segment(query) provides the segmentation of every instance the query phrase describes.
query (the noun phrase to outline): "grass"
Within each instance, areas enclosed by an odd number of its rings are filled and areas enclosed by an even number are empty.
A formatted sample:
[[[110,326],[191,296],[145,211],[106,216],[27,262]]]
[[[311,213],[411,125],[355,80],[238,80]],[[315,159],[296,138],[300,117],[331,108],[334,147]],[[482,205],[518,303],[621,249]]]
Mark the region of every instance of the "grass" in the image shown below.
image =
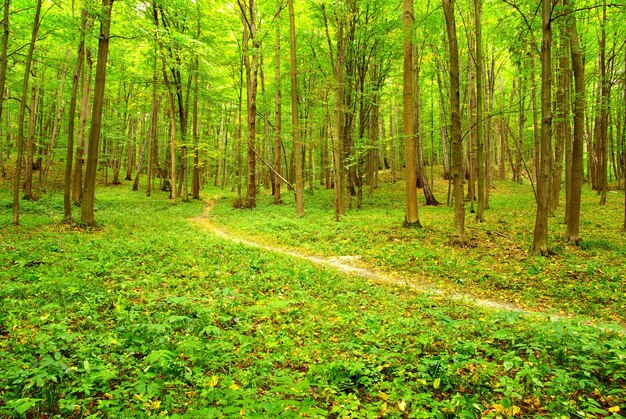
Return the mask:
[[[383,286],[215,237],[188,220],[202,214],[203,202],[171,204],[160,194],[147,198],[124,187],[99,188],[95,214],[99,228],[87,230],[59,223],[62,210],[60,194],[45,197],[37,202],[23,202],[22,227],[10,226],[10,195],[6,189],[0,190],[0,417],[471,417],[551,416],[613,416],[626,407],[626,343],[622,335],[568,320],[555,322],[543,317],[491,311],[444,298],[430,298],[405,287]],[[293,218],[291,205],[274,208],[261,196],[259,209],[252,211],[233,211],[223,198],[213,215],[239,232],[324,254],[357,254],[390,269],[400,269],[403,259],[409,262],[406,272],[429,274],[422,261],[426,259],[438,275],[454,272],[450,261],[460,261],[485,246],[480,241],[489,224],[470,226],[475,229],[476,248],[452,249],[445,242],[449,210],[443,207],[421,211],[425,230],[409,231],[394,227],[401,223],[402,202],[390,209],[383,209],[395,192],[380,193],[366,203],[367,209],[347,215],[341,223],[331,222],[332,211],[320,191],[307,198],[307,218]],[[514,226],[519,215],[507,220],[507,233],[520,247],[510,252],[520,258],[526,276],[540,275],[557,260],[567,260],[565,246],[555,259],[523,259],[526,232]],[[613,249],[590,247],[576,252],[595,252],[599,269],[610,272],[603,254],[620,250],[611,237],[595,236]],[[481,283],[473,278],[475,268],[468,259],[454,278],[465,278],[466,283]],[[516,258],[506,272],[520,269]]]
[[[365,263],[443,288],[522,305],[531,310],[545,310],[564,315],[583,315],[599,321],[626,324],[626,236],[621,231],[623,219],[623,194],[610,192],[607,206],[599,206],[596,194],[586,190],[583,197],[581,228],[583,242],[579,248],[564,243],[563,202],[550,222],[550,243],[555,255],[547,258],[529,256],[534,222],[534,204],[530,185],[520,185],[507,181],[496,181],[484,223],[477,222],[467,207],[466,224],[469,239],[466,247],[459,248],[448,244],[454,228],[452,209],[443,205],[436,207],[420,206],[420,219],[425,228],[410,231],[402,227],[404,212],[403,182],[386,183],[370,197],[364,199],[363,209],[350,211],[340,222],[333,221],[332,191],[320,189],[308,193],[305,199],[306,214],[304,219],[295,218],[291,195],[285,194],[286,205],[275,207],[271,196],[260,195],[257,209],[242,212],[231,209],[231,195],[220,191],[212,191],[218,204],[210,213],[217,223],[242,235],[309,253],[327,255],[359,255]],[[445,202],[447,183],[436,182],[435,195]]]

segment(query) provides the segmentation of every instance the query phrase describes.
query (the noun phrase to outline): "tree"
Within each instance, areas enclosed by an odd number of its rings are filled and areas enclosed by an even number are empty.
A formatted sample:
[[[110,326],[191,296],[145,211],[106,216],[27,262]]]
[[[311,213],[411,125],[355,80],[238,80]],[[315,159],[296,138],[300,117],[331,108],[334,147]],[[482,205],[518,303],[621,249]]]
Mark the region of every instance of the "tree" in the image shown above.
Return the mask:
[[[33,25],[32,35],[26,59],[20,106],[19,110],[18,133],[17,137],[18,151],[14,177],[13,192],[13,225],[19,225],[19,199],[21,171],[24,154],[24,145],[25,141],[24,134],[24,125],[26,105],[28,94],[28,88],[31,75],[31,69],[33,54],[38,36],[40,21],[40,17],[42,5],[42,0],[37,1]]]
[[[291,69],[291,110],[292,128],[295,159],[295,181],[296,203],[296,215],[300,216],[304,215],[304,203],[303,196],[304,189],[303,168],[302,153],[303,147],[301,139],[298,114],[297,72],[296,40],[294,11],[293,0],[288,0],[290,27],[290,47]]]
[[[571,14],[566,20],[567,30],[567,34],[570,41],[570,46],[571,60],[575,87],[573,109],[573,129],[572,152],[570,184],[568,188],[571,195],[567,200],[567,213],[566,240],[571,243],[578,244],[580,240],[579,232],[581,199],[581,193],[583,178],[583,155],[585,112],[585,83],[584,68],[575,14]],[[566,7],[569,8],[569,0],[564,0]]]
[[[537,180],[537,208],[531,253],[537,255],[546,255],[550,252],[548,248],[548,231],[549,201],[551,165],[551,140],[552,118],[551,110],[552,70],[551,60],[552,24],[551,14],[552,10],[552,0],[542,0],[542,34],[541,57],[541,113],[542,123],[539,160],[539,168]]]
[[[474,0],[474,15],[476,42],[476,53],[475,57],[476,77],[476,105],[477,109],[476,116],[476,123],[477,170],[477,209],[476,218],[479,222],[484,220],[484,214],[486,197],[485,186],[485,150],[484,119],[483,115],[484,107],[484,76],[483,63],[482,40],[482,0]]]
[[[460,97],[459,66],[458,47],[454,11],[453,0],[442,0],[442,4],[445,18],[448,38],[450,63],[449,69],[450,87],[450,107],[452,150],[452,176],[454,192],[455,224],[455,233],[451,241],[455,244],[461,244],[465,243],[465,216],[463,183],[464,179],[462,142],[461,134]]]
[[[417,177],[416,147],[413,116],[413,47],[412,36],[414,20],[414,11],[413,0],[404,0],[403,15],[404,39],[403,43],[404,53],[403,82],[403,104],[404,108],[403,113],[405,144],[405,151],[406,167],[405,184],[406,204],[404,226],[410,228],[417,227],[421,227],[418,214],[416,181]]]
[[[282,97],[281,92],[281,73],[280,69],[281,63],[281,53],[280,14],[280,7],[276,15],[276,23],[275,74],[276,83],[275,102],[275,116],[274,131],[275,135],[274,154],[273,187],[274,204],[279,204],[282,202],[281,197],[281,162],[282,140],[282,106],[281,101]]]
[[[71,95],[69,111],[68,134],[68,139],[66,159],[66,164],[64,182],[64,221],[68,222],[72,219],[71,202],[71,186],[74,145],[75,126],[77,99],[79,85],[85,57],[85,33],[88,22],[88,13],[87,9],[83,9],[81,13],[81,19],[80,34],[77,57],[77,62],[72,81]]]
[[[243,26],[243,57],[246,74],[247,108],[247,184],[245,206],[247,208],[252,208],[256,207],[256,154],[255,149],[257,105],[256,107],[258,79],[258,58],[260,43],[257,37],[256,15],[255,0],[238,0]]]
[[[81,208],[81,223],[92,227],[95,223],[94,211],[96,180],[96,175],[98,160],[99,144],[105,91],[106,73],[109,46],[111,18],[113,4],[114,0],[102,0],[102,16],[100,22],[100,32],[98,46],[98,51],[93,102],[91,124],[89,135],[87,162],[85,173],[83,198]]]

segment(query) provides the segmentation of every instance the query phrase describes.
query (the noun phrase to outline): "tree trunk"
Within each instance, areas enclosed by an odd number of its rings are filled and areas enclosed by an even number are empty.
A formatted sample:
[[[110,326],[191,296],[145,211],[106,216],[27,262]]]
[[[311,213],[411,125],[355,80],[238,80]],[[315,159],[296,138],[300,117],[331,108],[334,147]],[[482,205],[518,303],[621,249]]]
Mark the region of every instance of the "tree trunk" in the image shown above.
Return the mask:
[[[335,101],[334,118],[335,132],[331,137],[333,140],[332,149],[334,172],[334,196],[335,218],[338,221],[345,212],[346,177],[344,155],[344,117],[345,111],[344,107],[345,89],[345,51],[344,28],[344,17],[340,15],[337,19],[337,44],[336,51],[337,55],[336,60],[332,55],[332,49],[327,20],[325,15],[325,28],[333,65],[335,80]]]
[[[27,151],[25,170],[25,176],[23,188],[24,190],[23,200],[35,200],[35,197],[32,191],[33,181],[33,170],[35,166],[34,159],[36,127],[37,115],[39,110],[37,96],[37,87],[33,84],[31,95],[29,122],[29,131],[26,145]]]
[[[155,172],[162,178],[163,178],[159,163],[158,149],[157,126],[158,117],[160,102],[158,95],[158,68],[157,47],[155,44],[154,51],[153,71],[152,80],[152,89],[151,112],[149,130],[148,135],[150,139],[149,142],[149,149],[148,164],[146,188],[146,197],[151,195],[152,184]]]
[[[22,93],[19,110],[18,131],[17,141],[18,151],[17,160],[15,170],[13,189],[13,225],[19,225],[19,200],[21,169],[23,163],[24,147],[24,124],[26,104],[28,96],[28,88],[31,75],[31,68],[33,53],[38,36],[42,3],[42,0],[38,0],[35,13],[31,40],[29,45],[29,49],[26,57]],[[8,19],[5,27],[5,31],[8,30]]]
[[[607,20],[606,9],[606,0],[604,0],[603,5],[601,29],[601,33],[599,41],[599,73],[600,109],[598,110],[599,118],[599,125],[598,129],[599,137],[598,170],[598,175],[600,199],[600,205],[605,205],[608,187],[608,133],[608,111],[610,96],[610,81],[608,80],[606,68],[607,67],[606,58],[606,24]]]
[[[530,38],[533,39],[530,52],[531,96],[531,100],[533,124],[533,137],[534,141],[533,154],[533,178],[530,182],[534,181],[537,185],[540,171],[540,164],[541,159],[540,155],[541,151],[541,145],[540,141],[536,95],[537,87],[535,72],[535,57],[533,45],[534,45],[534,35]]]
[[[110,31],[111,15],[114,0],[102,0],[103,15],[101,19],[101,24],[98,48],[98,54],[94,92],[94,98],[92,112],[91,125],[84,185],[83,199],[81,207],[81,223],[88,225],[95,225],[94,212],[96,178],[96,174],[98,159],[98,149],[100,136],[102,117],[105,90],[106,70],[106,66],[108,55]]]
[[[572,146],[572,154],[571,173],[569,189],[571,193],[571,197],[568,200],[566,240],[571,243],[578,244],[580,240],[579,231],[581,199],[581,192],[583,180],[583,150],[585,125],[585,89],[584,68],[576,22],[575,13],[567,21],[567,32],[570,43],[571,58],[575,87],[573,110],[574,118],[574,124]],[[569,0],[563,0],[567,7],[569,7]]]
[[[192,199],[200,199],[200,171],[199,144],[198,121],[198,98],[199,84],[198,80],[199,62],[198,56],[196,54],[194,61],[193,90],[194,88],[193,111],[192,134],[194,143],[193,160],[192,189]],[[200,31],[198,27],[198,38]]]
[[[441,75],[441,66],[437,66],[436,72],[437,84],[439,91],[438,97],[440,110],[439,114],[440,134],[440,138],[443,160],[443,178],[448,181],[451,178],[450,161],[450,153],[448,147],[448,134],[447,119],[445,103],[445,93]]]
[[[254,0],[250,0],[244,5],[241,0],[238,0],[241,9],[243,25],[243,46],[244,44],[243,56],[246,75],[247,105],[247,183],[245,207],[250,208],[256,207],[256,195],[257,191],[256,180],[256,157],[255,153],[256,127],[256,116],[257,110],[256,106],[258,79],[258,53],[259,43],[256,37],[256,23],[255,21],[256,13]]]
[[[560,43],[558,62],[557,93],[556,103],[555,140],[554,165],[553,166],[549,210],[553,214],[559,204],[563,167],[564,147],[568,141],[567,137],[569,133],[568,106],[569,108],[569,76],[570,66],[567,58],[568,50],[567,46],[568,42],[565,32],[564,24],[559,25]]]
[[[413,116],[414,111],[413,96],[413,55],[412,32],[414,21],[414,7],[413,0],[404,0],[403,5],[403,16],[404,38],[403,42],[404,54],[403,81],[403,116],[405,143],[406,172],[405,179],[406,206],[405,215],[404,226],[410,228],[417,227],[421,227],[418,214],[417,195],[416,178],[417,180],[416,147]]]
[[[537,255],[545,255],[549,254],[548,243],[548,229],[549,201],[551,165],[551,130],[552,126],[551,103],[551,84],[552,76],[551,53],[552,32],[551,25],[552,2],[542,1],[542,31],[541,64],[542,81],[541,86],[541,112],[542,124],[539,159],[539,170],[537,180],[537,205],[536,216],[531,253]]]
[[[477,206],[476,221],[484,221],[485,197],[485,143],[483,113],[484,109],[484,75],[483,64],[482,41],[482,0],[474,0],[476,41],[476,103],[477,111],[476,124],[477,170]]]
[[[394,184],[397,179],[397,164],[396,137],[395,106],[395,102],[393,93],[390,98],[390,106],[391,110],[390,115],[390,159],[391,179]]]
[[[291,114],[293,134],[293,139],[295,159],[295,184],[296,206],[296,215],[300,216],[304,215],[304,189],[303,160],[302,156],[303,148],[299,124],[298,113],[297,75],[296,39],[295,26],[295,21],[293,0],[288,0],[290,27],[290,42],[291,74]]]
[[[56,108],[57,108],[56,116],[54,121],[52,133],[47,147],[45,164],[42,166],[40,174],[40,184],[41,192],[44,193],[47,191],[47,183],[49,171],[54,155],[54,146],[59,133],[59,129],[64,107],[63,104],[63,94],[65,83],[67,68],[67,63],[70,57],[70,52],[68,48],[66,55],[65,63],[61,72],[61,82],[58,95]]]
[[[275,118],[274,131],[275,135],[274,154],[274,160],[273,187],[274,204],[278,205],[282,203],[281,196],[281,163],[282,141],[282,127],[281,86],[281,74],[280,70],[281,62],[280,21],[280,9],[276,16],[276,35],[275,78]]]
[[[450,55],[450,103],[451,125],[452,149],[452,175],[454,191],[455,221],[455,234],[452,241],[456,244],[461,244],[465,243],[465,227],[464,229],[465,216],[463,182],[463,155],[461,137],[460,100],[459,63],[456,27],[454,13],[454,8],[452,0],[442,0],[442,4],[446,23]]]
[[[133,191],[137,191],[139,186],[140,177],[143,167],[145,157],[146,149],[151,140],[152,130],[152,119],[150,126],[146,134],[146,137],[142,144],[140,148],[139,154],[139,158],[137,162],[136,169],[136,173],[132,188]]]
[[[83,190],[83,168],[86,149],[85,148],[85,133],[87,124],[87,120],[90,109],[91,81],[92,75],[93,61],[91,55],[90,49],[86,48],[85,54],[87,65],[87,73],[83,72],[81,77],[82,89],[82,95],[79,106],[79,121],[76,154],[74,160],[74,169],[72,187],[72,200],[75,205],[80,207],[82,202]]]
[[[8,61],[7,57],[8,47],[8,41],[10,33],[9,18],[10,4],[10,0],[4,0],[4,8],[3,19],[0,25],[2,28],[2,36],[0,57],[0,125],[2,121],[5,87],[6,82],[7,66]],[[3,158],[2,153],[4,152],[0,146],[0,162],[3,162]],[[2,177],[5,177],[4,166],[2,163]]]
[[[419,82],[420,78],[419,50],[415,44],[413,46],[413,60],[414,64],[413,69],[413,106],[414,110],[413,115],[414,133],[416,140],[416,185],[423,189],[424,196],[426,201],[426,205],[430,205],[435,206],[440,204],[435,197],[430,186],[428,178],[425,171],[423,153],[423,139],[421,123],[421,91]]]

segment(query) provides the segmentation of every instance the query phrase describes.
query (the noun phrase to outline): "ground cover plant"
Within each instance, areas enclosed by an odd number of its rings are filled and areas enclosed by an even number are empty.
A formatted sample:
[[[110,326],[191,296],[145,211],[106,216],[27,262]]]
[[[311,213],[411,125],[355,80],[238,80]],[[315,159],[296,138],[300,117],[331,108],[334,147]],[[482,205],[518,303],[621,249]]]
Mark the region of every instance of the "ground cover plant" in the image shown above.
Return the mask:
[[[365,199],[363,209],[350,212],[339,223],[333,222],[332,190],[315,189],[307,194],[307,213],[303,221],[295,217],[291,205],[274,206],[271,195],[263,198],[255,210],[242,213],[232,209],[230,194],[221,190],[212,191],[216,204],[209,214],[218,225],[249,237],[313,254],[336,256],[358,256],[367,265],[402,274],[413,281],[430,283],[439,288],[468,292],[478,297],[485,297],[517,304],[532,310],[545,310],[564,315],[585,315],[592,319],[626,324],[626,237],[621,231],[620,215],[623,210],[623,194],[610,192],[606,206],[598,206],[596,193],[586,190],[583,196],[582,241],[580,246],[567,245],[562,239],[564,230],[562,206],[558,208],[550,223],[550,237],[555,255],[548,257],[529,256],[534,218],[532,189],[529,184],[521,185],[508,181],[496,181],[484,222],[477,222],[468,210],[467,221],[469,244],[462,247],[449,245],[454,229],[451,211],[447,206],[421,206],[420,211],[423,229],[402,229],[404,208],[402,183],[385,183],[370,197]],[[445,199],[448,182],[436,181],[434,191],[441,201]],[[284,200],[291,203],[291,195]]]
[[[349,277],[283,256],[219,239],[189,220],[202,214],[204,202],[172,205],[162,197],[147,198],[118,187],[99,190],[96,206],[100,226],[89,229],[58,222],[62,202],[58,195],[24,203],[23,226],[8,226],[8,193],[2,190],[0,272],[0,415],[8,417],[145,417],[151,415],[178,417],[478,417],[549,416],[592,417],[618,415],[626,400],[625,336],[572,320],[552,321],[543,315],[531,316],[478,308],[470,304],[426,296],[407,287],[379,285],[357,277]],[[263,212],[262,206],[255,212],[233,212],[237,217],[254,219]]]

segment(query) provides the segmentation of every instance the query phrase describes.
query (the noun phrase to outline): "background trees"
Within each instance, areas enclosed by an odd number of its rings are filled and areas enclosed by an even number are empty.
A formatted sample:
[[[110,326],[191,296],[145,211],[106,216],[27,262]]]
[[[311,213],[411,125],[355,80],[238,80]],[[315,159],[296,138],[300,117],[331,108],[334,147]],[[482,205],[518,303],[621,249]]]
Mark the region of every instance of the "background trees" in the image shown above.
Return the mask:
[[[533,185],[539,210],[533,253],[548,253],[551,239],[545,229],[551,214],[567,221],[567,239],[578,243],[579,185],[586,181],[606,202],[608,190],[623,187],[626,140],[626,105],[624,101],[624,7],[607,3],[548,1],[540,14],[535,3],[526,0],[498,2],[466,1],[416,4],[376,0],[242,1],[188,0],[124,1],[114,7],[110,20],[106,17],[107,4],[85,0],[61,7],[58,3],[42,0],[41,31],[36,32],[36,8],[26,0],[3,3],[1,84],[6,78],[1,107],[0,169],[15,181],[15,223],[18,219],[21,188],[34,197],[43,192],[49,168],[55,183],[55,167],[65,166],[65,218],[70,219],[70,201],[82,206],[83,222],[93,224],[93,196],[98,172],[106,183],[118,183],[120,173],[135,174],[137,189],[142,174],[147,176],[147,194],[154,185],[177,198],[199,197],[206,181],[237,192],[242,206],[255,207],[257,195],[273,186],[276,203],[292,204],[280,187],[294,188],[297,214],[304,213],[304,189],[333,188],[336,218],[365,205],[363,190],[375,195],[383,170],[390,170],[393,180],[404,176],[407,195],[407,225],[417,224],[417,188],[424,188],[427,203],[437,203],[428,188],[433,177],[452,181],[448,204],[456,207],[448,222],[460,244],[464,242],[465,201],[472,212],[477,201],[477,218],[490,222],[488,208],[494,167],[500,176]],[[96,33],[90,23],[110,24],[111,36]],[[106,67],[99,50],[109,38],[111,55]],[[280,50],[288,50],[290,60],[280,60]],[[288,119],[280,110],[286,105],[293,111]],[[565,189],[565,205],[559,205],[561,187]],[[289,19],[279,19],[281,10],[289,10]],[[402,114],[405,132],[396,132]],[[91,76],[92,63],[97,71],[95,81]],[[74,76],[64,84],[65,72]],[[102,85],[105,67],[108,83]]]

